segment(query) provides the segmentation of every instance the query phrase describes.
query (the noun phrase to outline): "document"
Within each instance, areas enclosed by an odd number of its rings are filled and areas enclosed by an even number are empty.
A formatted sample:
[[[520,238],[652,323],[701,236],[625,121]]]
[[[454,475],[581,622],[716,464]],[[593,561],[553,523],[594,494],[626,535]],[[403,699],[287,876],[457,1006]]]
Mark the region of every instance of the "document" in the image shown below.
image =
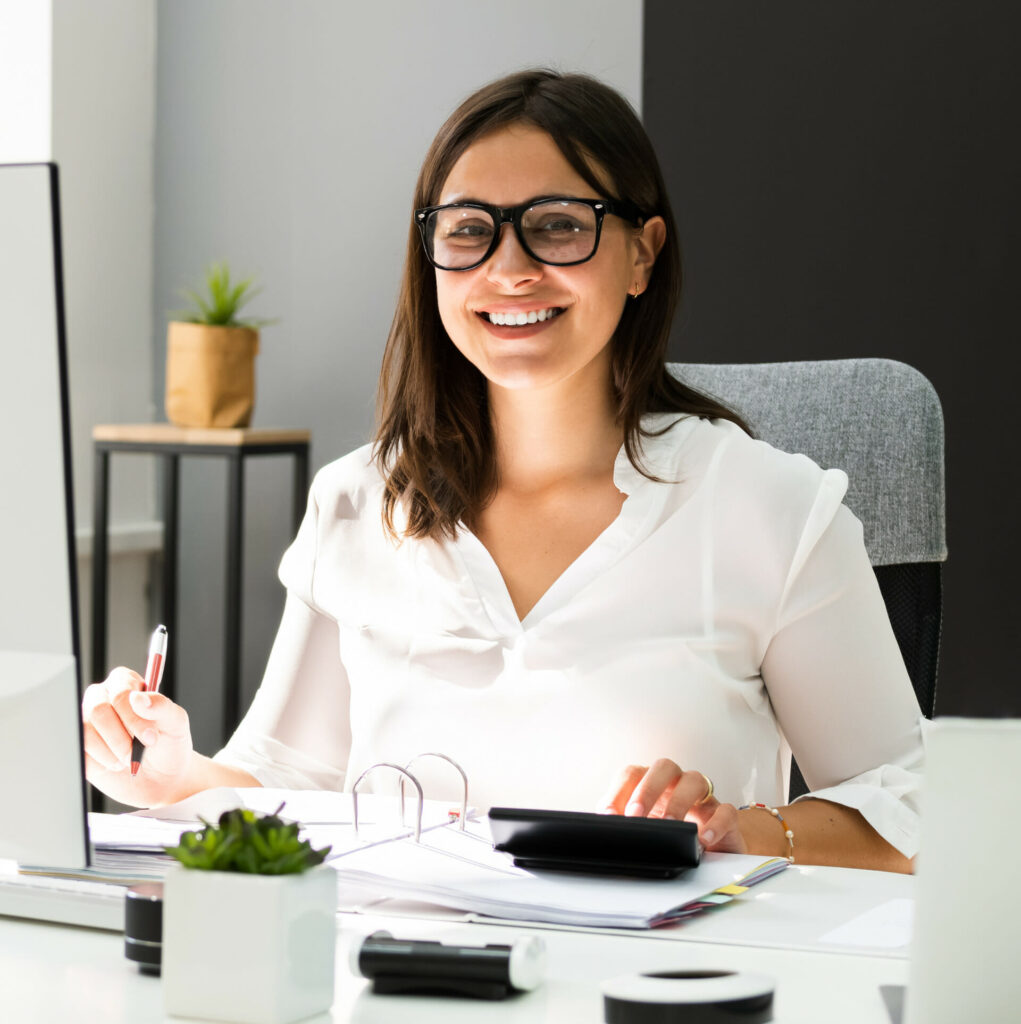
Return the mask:
[[[353,800],[350,793],[325,790],[296,790],[261,787],[219,787],[199,792],[175,804],[140,810],[117,816],[128,822],[149,819],[165,822],[183,822],[191,828],[201,825],[201,819],[214,823],[223,812],[240,807],[262,814],[275,812],[283,805],[280,815],[284,819],[310,825],[353,825]],[[380,819],[392,825],[400,820],[400,809],[398,799],[371,793],[358,795],[359,821],[368,824]],[[451,805],[445,802],[425,800],[423,807],[423,823],[448,822]],[[407,820],[410,826],[413,805],[418,803],[409,796],[407,800]]]
[[[764,860],[761,856],[705,853],[700,865],[673,879],[646,880],[554,871],[532,871],[515,867],[510,856],[493,850],[486,821],[470,824],[467,831],[447,827],[424,834],[419,844],[407,839],[366,849],[342,852],[329,860],[346,885],[354,885],[383,896],[414,899],[500,918],[585,926],[645,929],[672,922],[734,899],[752,885],[788,867],[786,859]]]
[[[914,900],[909,898],[895,898],[861,914],[822,935],[818,940],[822,944],[890,949],[905,949],[910,946],[914,911]]]
[[[421,840],[416,842],[411,819],[418,800],[409,800],[404,823],[395,797],[364,793],[358,797],[359,829],[355,831],[352,795],[337,792],[223,788],[207,791],[172,806],[118,815],[89,814],[95,866],[78,877],[136,879],[162,877],[172,860],[164,849],[177,843],[182,832],[202,827],[202,820],[214,822],[224,810],[242,806],[260,813],[273,812],[283,803],[281,817],[302,821],[302,835],[317,848],[332,847],[325,863],[337,871],[339,884],[376,896],[417,900],[497,918],[583,926],[646,929],[673,922],[730,901],[749,887],[787,867],[786,859],[764,860],[759,856],[705,853],[700,865],[672,879],[642,879],[518,868],[510,855],[494,850],[487,820],[469,815],[464,830],[450,812],[459,810],[442,801],[424,801]]]
[[[175,804],[121,814],[89,813],[89,828],[96,864],[111,868],[132,862],[144,864],[149,857],[149,868],[160,876],[172,859],[164,852],[166,847],[177,845],[183,832],[204,828],[203,822],[215,823],[224,811],[242,807],[263,815],[278,811],[282,819],[302,823],[301,837],[317,848],[331,846],[331,856],[385,842],[392,842],[412,836],[415,800],[409,799],[403,823],[398,799],[369,793],[358,796],[359,831],[354,830],[354,808],[352,794],[321,790],[299,791],[258,787],[248,788],[221,787],[204,791]],[[422,831],[450,824],[452,805],[441,801],[423,801]]]
[[[88,816],[92,863],[90,868],[21,867],[24,874],[124,883],[162,879],[173,860],[164,848],[177,845],[183,832],[201,829],[205,820],[214,824],[222,812],[242,806],[261,814],[275,812],[283,803],[282,818],[303,823],[301,836],[318,849],[330,845],[332,855],[404,838],[413,834],[413,800],[407,800],[406,822],[402,823],[397,799],[369,793],[359,796],[359,834],[355,834],[352,795],[328,791],[299,791],[258,787],[246,788],[220,787],[198,793],[174,805],[119,814],[90,812]],[[446,825],[451,821],[451,804],[427,800],[423,802],[423,831]]]

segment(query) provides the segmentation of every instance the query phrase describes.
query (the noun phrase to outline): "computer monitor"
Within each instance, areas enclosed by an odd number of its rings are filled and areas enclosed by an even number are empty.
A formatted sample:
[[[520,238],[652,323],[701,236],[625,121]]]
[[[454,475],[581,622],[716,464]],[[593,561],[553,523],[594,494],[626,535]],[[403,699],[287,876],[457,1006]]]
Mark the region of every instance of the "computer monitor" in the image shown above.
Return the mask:
[[[28,864],[81,868],[89,863],[79,679],[80,662],[68,389],[57,166],[45,164],[0,165],[0,445],[0,690],[0,856]]]

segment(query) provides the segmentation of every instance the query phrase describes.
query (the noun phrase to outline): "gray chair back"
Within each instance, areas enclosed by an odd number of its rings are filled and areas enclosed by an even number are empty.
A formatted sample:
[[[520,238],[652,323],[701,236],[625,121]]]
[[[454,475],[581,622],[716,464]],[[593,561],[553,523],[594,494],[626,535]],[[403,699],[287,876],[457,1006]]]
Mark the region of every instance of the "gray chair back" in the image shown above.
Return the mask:
[[[945,523],[944,433],[941,405],[933,387],[921,373],[902,362],[872,358],[742,365],[670,364],[670,369],[687,384],[718,399],[745,419],[756,436],[785,451],[805,454],[825,468],[842,468],[850,480],[845,502],[862,522],[866,548],[874,566],[946,560]]]

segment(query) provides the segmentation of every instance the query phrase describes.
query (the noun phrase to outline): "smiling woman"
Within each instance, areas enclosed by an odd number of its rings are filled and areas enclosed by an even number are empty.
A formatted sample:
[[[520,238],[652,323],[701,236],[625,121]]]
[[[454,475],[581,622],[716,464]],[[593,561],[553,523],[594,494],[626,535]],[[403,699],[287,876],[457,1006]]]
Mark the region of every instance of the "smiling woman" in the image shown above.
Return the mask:
[[[629,460],[640,465],[641,416],[652,411],[674,411],[738,421],[732,412],[674,379],[664,367],[669,330],[680,289],[680,256],[669,201],[653,149],[632,108],[619,94],[589,77],[540,71],[509,76],[480,89],[459,107],[440,130],[423,163],[414,194],[415,225],[409,237],[405,276],[381,374],[379,452],[382,462],[391,460],[384,508],[388,523],[398,504],[406,506],[407,528],[414,536],[455,535],[495,494],[494,436],[487,373],[461,345],[469,347],[507,387],[570,373],[573,350],[564,347],[571,337],[602,353],[604,376],[597,385],[602,401],[613,391],[615,451],[622,439]],[[550,227],[548,200],[575,200],[570,260],[555,256],[553,244],[540,242],[541,226]],[[460,220],[476,239],[472,255],[450,259],[448,237]],[[541,358],[542,343],[524,346],[530,335],[547,335],[547,328],[527,329],[533,311],[538,325],[556,319]],[[657,286],[638,303],[625,300],[646,290],[654,268]],[[489,320],[485,334],[473,321]],[[554,225],[564,229],[563,207]]]
[[[472,803],[603,811],[694,820],[705,847],[904,871],[916,849],[922,719],[853,516],[842,504],[846,476],[753,440],[729,410],[683,385],[665,370],[666,343],[681,280],[676,230],[653,150],[632,108],[611,89],[588,77],[530,70],[494,82],[467,99],[441,129],[427,155],[416,186],[402,289],[381,372],[377,441],[319,471],[305,520],[280,569],[289,598],[263,684],[235,736],[211,762],[192,751],[185,713],[162,698],[140,699],[137,678],[122,669],[87,697],[87,741],[96,782],[127,802],[164,802],[217,783],[342,788],[374,762],[406,763],[427,748],[456,759],[472,782]],[[815,792],[786,808],[790,753],[785,736],[799,738],[796,755]],[[137,782],[117,767],[134,734],[156,735]],[[450,781],[442,774],[423,781],[441,795]]]

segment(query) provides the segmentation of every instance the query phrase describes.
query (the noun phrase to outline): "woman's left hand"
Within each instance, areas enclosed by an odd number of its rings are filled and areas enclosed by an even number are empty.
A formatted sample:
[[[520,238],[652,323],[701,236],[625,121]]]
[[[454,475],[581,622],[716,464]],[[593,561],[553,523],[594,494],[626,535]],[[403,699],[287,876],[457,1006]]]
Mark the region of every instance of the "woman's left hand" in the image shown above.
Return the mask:
[[[709,777],[696,770],[684,770],[670,759],[659,759],[651,766],[627,766],[611,789],[605,802],[605,810],[610,813],[691,821],[697,824],[702,845],[708,850],[736,853],[747,853],[747,846],[738,825],[738,813],[735,805],[720,803],[710,792]]]

